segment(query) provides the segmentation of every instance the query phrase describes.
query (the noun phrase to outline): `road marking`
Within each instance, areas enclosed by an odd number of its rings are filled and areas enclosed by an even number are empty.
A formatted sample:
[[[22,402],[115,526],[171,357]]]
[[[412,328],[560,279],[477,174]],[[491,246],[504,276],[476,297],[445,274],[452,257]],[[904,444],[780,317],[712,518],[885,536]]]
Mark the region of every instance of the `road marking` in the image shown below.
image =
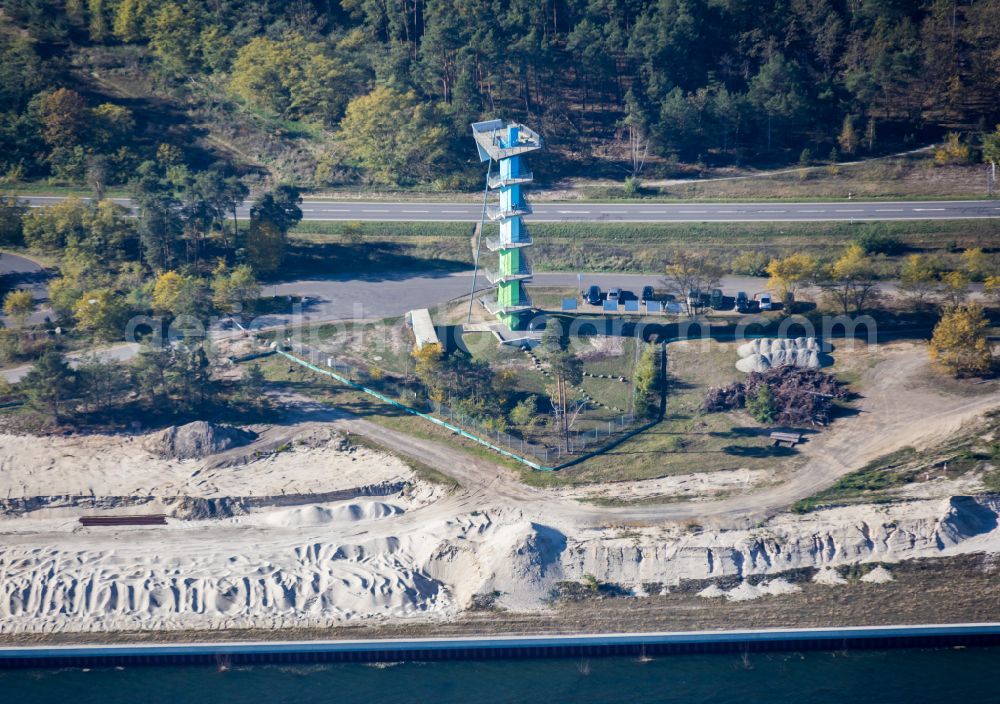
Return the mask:
[[[427,213],[430,211],[424,210],[402,210],[403,213]]]
[[[561,214],[589,214],[590,211],[586,210],[559,210],[558,213]]]
[[[323,212],[350,212],[350,210],[348,209],[327,209],[325,208],[320,211]]]
[[[303,212],[315,212],[315,209],[311,209],[303,208],[300,210]]]
[[[783,210],[759,210],[755,212],[762,213],[783,213],[787,211]]]
[[[600,211],[600,214],[627,214],[626,211]]]
[[[905,210],[903,209],[875,209],[876,212],[902,212]]]
[[[387,209],[363,209],[362,212],[382,213],[386,213],[391,212]]]
[[[466,214],[466,211],[462,210],[442,210],[441,213],[454,214]]]
[[[803,209],[799,212],[808,213],[822,213],[827,212],[823,209]]]
[[[641,211],[637,211],[641,214],[666,214],[666,211],[661,211],[657,210],[653,211],[649,210],[639,210]]]
[[[913,208],[914,212],[935,211],[943,211],[946,209],[944,208]]]
[[[705,214],[709,211],[703,210],[678,210],[677,212],[681,214]]]
[[[849,212],[864,212],[864,210],[862,209],[837,209],[836,212],[848,213]]]

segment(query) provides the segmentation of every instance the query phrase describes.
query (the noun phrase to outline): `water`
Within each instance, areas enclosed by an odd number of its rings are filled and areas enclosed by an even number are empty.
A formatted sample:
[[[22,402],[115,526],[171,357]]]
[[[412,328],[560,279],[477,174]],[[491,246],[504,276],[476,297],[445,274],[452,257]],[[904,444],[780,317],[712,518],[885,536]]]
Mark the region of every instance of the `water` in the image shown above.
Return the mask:
[[[334,703],[338,704],[451,703],[497,704],[537,702],[581,704],[615,702],[630,704],[683,702],[687,704],[749,704],[877,702],[881,704],[928,702],[1000,702],[996,678],[1000,661],[1000,648],[945,649],[772,654],[663,656],[644,662],[634,658],[551,659],[508,661],[478,661],[376,665],[344,664],[234,667],[222,673],[214,667],[148,667],[10,671],[0,671],[0,702],[42,704],[134,703],[157,704]]]

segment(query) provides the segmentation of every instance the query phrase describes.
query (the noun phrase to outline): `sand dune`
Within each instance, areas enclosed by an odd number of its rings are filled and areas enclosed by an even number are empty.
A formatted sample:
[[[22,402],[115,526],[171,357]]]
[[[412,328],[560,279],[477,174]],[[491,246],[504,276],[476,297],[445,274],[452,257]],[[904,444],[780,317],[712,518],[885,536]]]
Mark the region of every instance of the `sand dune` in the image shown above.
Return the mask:
[[[447,618],[466,608],[474,594],[499,593],[498,604],[509,609],[541,609],[560,580],[582,580],[587,575],[642,594],[655,585],[673,586],[683,580],[776,575],[791,568],[824,568],[869,561],[894,562],[911,558],[977,551],[1000,552],[1000,498],[957,497],[888,506],[860,506],[781,518],[762,528],[692,533],[682,528],[632,529],[627,537],[615,537],[615,530],[546,526],[517,509],[481,510],[445,518],[452,505],[407,509],[393,503],[374,501],[280,509],[222,522],[173,522],[166,528],[139,530],[92,529],[45,533],[6,532],[0,552],[0,632],[320,626],[366,619]],[[703,594],[737,600],[786,593],[797,588],[777,577],[724,590],[708,588]]]

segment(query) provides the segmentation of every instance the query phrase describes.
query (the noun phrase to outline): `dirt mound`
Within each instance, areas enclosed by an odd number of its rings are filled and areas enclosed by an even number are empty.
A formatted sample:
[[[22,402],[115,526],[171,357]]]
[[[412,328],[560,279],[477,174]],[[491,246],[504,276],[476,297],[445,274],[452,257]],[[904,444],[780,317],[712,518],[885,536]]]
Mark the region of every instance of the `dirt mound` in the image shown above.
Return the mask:
[[[150,452],[163,458],[184,459],[199,459],[249,443],[256,438],[256,434],[236,427],[211,423],[204,421],[197,421],[181,426],[172,426],[148,438],[145,445]]]

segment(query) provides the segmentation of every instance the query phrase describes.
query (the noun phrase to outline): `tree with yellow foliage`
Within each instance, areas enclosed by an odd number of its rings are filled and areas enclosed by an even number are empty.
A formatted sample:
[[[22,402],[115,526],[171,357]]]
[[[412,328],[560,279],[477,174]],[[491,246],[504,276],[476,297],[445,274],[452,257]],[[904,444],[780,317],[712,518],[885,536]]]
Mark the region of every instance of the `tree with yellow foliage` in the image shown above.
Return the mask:
[[[768,285],[770,289],[778,291],[783,301],[790,303],[794,301],[797,291],[815,277],[818,266],[817,261],[811,255],[799,252],[780,259],[774,259],[767,265],[767,272],[770,277]]]
[[[30,290],[26,289],[18,289],[7,294],[3,302],[3,310],[5,315],[9,317],[17,328],[23,327],[28,317],[34,309],[34,299]]]
[[[962,271],[967,274],[972,281],[982,281],[990,272],[991,268],[991,263],[988,257],[980,247],[974,247],[966,249],[962,254],[960,262]]]
[[[929,256],[922,254],[911,254],[904,261],[900,269],[900,288],[908,294],[916,305],[921,306],[926,303],[927,298],[939,287],[938,277],[939,267],[937,262]]]
[[[821,273],[821,284],[830,300],[846,314],[859,312],[874,302],[879,293],[878,282],[885,270],[885,261],[882,255],[869,255],[859,244],[852,244],[836,262]]]
[[[92,332],[97,340],[110,340],[119,338],[124,331],[127,312],[127,306],[123,298],[112,289],[105,288],[85,292],[77,301],[74,310],[74,316],[77,322],[78,329]]]
[[[175,316],[184,315],[197,315],[200,310],[203,296],[200,283],[196,278],[180,274],[174,271],[167,271],[157,277],[154,285],[152,300],[153,308],[159,312],[170,313]]]
[[[989,323],[980,306],[974,303],[948,307],[935,327],[930,345],[930,357],[938,367],[955,376],[973,376],[986,374],[992,368],[993,360],[986,333]]]
[[[967,297],[970,280],[967,274],[961,270],[949,271],[941,277],[941,285],[940,289],[941,295],[947,305],[954,306],[958,305],[964,301]]]
[[[414,92],[401,92],[383,85],[376,88],[367,95],[356,98],[349,103],[338,134],[339,140],[346,148],[351,161],[358,166],[365,169],[369,177],[378,182],[390,184],[426,179],[432,176],[445,154],[444,146],[447,142],[447,131],[430,106],[420,100]]]
[[[1000,303],[1000,275],[993,275],[986,278],[984,282],[984,293],[988,296],[992,297],[999,305]]]
[[[443,346],[439,343],[426,344],[411,353],[415,363],[414,373],[423,385],[427,388],[429,397],[434,401],[440,403],[444,401],[444,390],[441,383],[441,377],[443,369]]]

